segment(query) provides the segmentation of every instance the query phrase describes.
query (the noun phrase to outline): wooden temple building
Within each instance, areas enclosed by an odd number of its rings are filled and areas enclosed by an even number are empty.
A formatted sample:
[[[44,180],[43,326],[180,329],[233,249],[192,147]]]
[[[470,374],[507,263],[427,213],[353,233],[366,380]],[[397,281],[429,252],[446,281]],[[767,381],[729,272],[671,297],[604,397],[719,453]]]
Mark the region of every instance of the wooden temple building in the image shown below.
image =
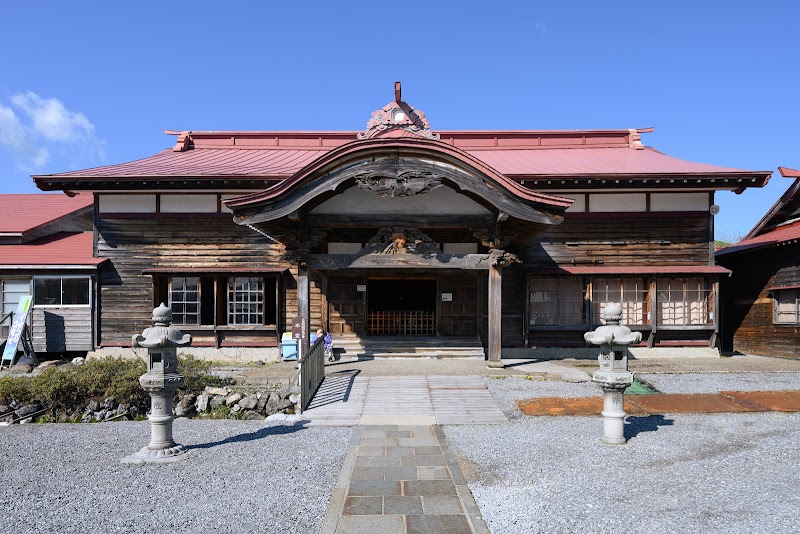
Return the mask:
[[[472,340],[496,363],[503,348],[584,346],[583,333],[597,326],[606,302],[621,302],[626,324],[643,332],[646,345],[715,345],[719,328],[719,279],[730,272],[713,261],[714,192],[764,186],[770,174],[678,160],[642,144],[641,135],[651,130],[533,131],[433,131],[424,114],[402,100],[398,82],[393,100],[373,113],[364,131],[166,132],[177,137],[174,147],[135,162],[33,177],[39,189],[94,193],[94,255],[109,259],[100,266],[98,330],[99,347],[127,346],[131,335],[148,326],[153,305],[168,301],[178,325],[195,336],[195,344],[213,347],[274,347],[294,316],[309,316],[311,329],[327,328],[336,339],[408,339],[416,343],[449,339]]]
[[[793,179],[792,184],[776,203],[741,241],[716,252],[717,261],[734,272],[724,285],[724,323],[723,350],[751,354],[800,359],[800,171],[779,167],[782,176]]]

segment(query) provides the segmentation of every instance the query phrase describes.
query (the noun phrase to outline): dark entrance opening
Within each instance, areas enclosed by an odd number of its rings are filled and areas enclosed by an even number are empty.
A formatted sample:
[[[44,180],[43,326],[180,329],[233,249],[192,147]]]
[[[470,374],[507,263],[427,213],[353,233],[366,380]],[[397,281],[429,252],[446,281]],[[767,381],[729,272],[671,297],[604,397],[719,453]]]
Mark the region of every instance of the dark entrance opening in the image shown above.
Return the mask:
[[[374,279],[368,281],[368,322],[367,329],[369,335],[436,336],[436,279]]]

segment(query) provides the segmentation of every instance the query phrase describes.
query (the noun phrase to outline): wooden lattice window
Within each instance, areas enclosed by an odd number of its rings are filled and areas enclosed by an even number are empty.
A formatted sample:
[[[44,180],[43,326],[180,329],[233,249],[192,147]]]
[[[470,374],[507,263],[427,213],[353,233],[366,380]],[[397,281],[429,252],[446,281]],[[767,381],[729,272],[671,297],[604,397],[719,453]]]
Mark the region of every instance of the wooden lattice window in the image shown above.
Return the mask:
[[[699,278],[660,278],[656,280],[657,298],[658,324],[665,325],[677,325],[681,326],[694,325],[704,325],[712,322],[713,315],[712,304],[712,292],[706,279]]]
[[[777,289],[772,291],[773,299],[773,324],[791,324],[793,325],[800,324],[800,289],[793,288],[791,289]]]
[[[606,306],[611,303],[621,304],[623,314],[621,322],[627,325],[642,325],[649,324],[647,313],[647,300],[649,285],[645,279],[639,278],[593,278],[592,283],[592,298],[593,324],[604,324],[603,315]]]
[[[228,282],[228,325],[261,325],[264,321],[264,279],[260,277],[229,277]]]
[[[175,276],[170,279],[170,305],[173,316],[173,323],[184,325],[196,325],[200,324],[200,277],[193,277]]]
[[[529,281],[529,326],[574,326],[587,324],[587,284],[584,278],[552,277],[532,277]]]

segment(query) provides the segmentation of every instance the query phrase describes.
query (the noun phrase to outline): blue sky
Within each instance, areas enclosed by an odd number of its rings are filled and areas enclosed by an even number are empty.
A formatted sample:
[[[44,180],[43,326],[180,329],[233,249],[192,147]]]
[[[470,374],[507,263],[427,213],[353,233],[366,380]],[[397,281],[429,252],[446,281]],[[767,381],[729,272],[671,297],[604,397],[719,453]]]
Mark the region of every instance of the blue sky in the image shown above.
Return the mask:
[[[267,129],[362,129],[373,110],[392,100],[392,82],[402,80],[404,100],[425,111],[434,129],[571,129],[656,127],[655,132],[642,136],[645,143],[675,157],[737,168],[774,171],[779,165],[800,169],[800,150],[797,22],[800,18],[800,2],[504,2],[339,2],[4,2],[0,23],[0,192],[35,192],[30,175],[129,161],[153,154],[174,142],[162,130]],[[728,239],[745,234],[791,183],[776,172],[766,189],[716,195],[722,210],[715,221],[719,236]]]

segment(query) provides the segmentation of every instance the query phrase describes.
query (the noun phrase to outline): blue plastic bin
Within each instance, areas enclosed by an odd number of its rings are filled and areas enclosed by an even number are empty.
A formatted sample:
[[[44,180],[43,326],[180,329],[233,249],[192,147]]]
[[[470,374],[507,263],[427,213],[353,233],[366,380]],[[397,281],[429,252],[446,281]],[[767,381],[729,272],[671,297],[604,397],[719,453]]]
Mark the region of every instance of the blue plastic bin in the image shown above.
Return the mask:
[[[298,340],[292,338],[292,332],[284,332],[282,335],[280,346],[282,360],[285,361],[297,360],[298,356]]]

